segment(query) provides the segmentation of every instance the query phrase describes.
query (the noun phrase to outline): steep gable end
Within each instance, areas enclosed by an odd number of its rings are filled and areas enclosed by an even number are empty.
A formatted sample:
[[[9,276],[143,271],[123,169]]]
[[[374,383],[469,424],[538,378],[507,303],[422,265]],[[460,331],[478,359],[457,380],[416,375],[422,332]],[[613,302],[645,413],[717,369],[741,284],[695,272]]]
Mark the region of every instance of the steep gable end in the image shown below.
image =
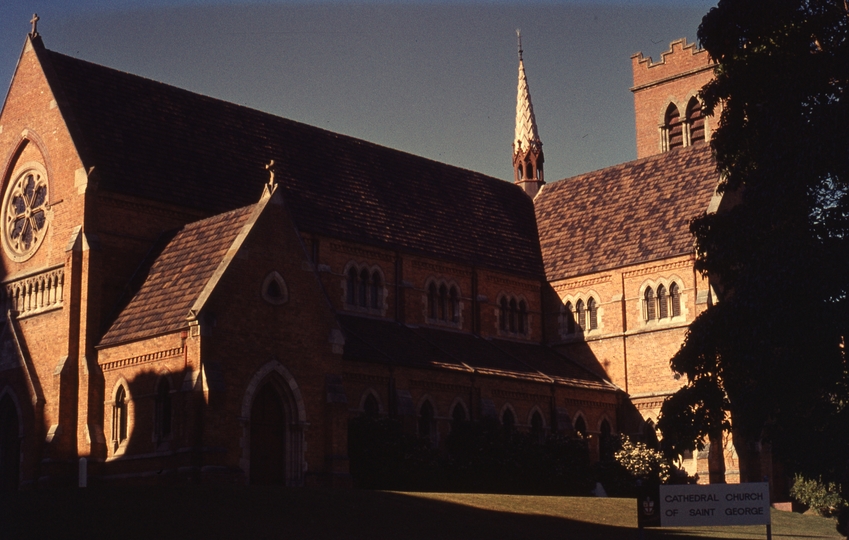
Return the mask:
[[[184,226],[170,239],[152,263],[145,279],[138,291],[122,310],[101,341],[100,346],[107,346],[176,331],[188,326],[187,318],[193,306],[207,287],[236,239],[243,230],[254,210],[254,206],[248,206]]]
[[[693,240],[689,230],[689,220],[708,209],[719,179],[710,147],[696,146],[661,154],[559,181],[545,187],[536,200],[536,211],[546,274],[551,281],[613,268],[692,253]]]

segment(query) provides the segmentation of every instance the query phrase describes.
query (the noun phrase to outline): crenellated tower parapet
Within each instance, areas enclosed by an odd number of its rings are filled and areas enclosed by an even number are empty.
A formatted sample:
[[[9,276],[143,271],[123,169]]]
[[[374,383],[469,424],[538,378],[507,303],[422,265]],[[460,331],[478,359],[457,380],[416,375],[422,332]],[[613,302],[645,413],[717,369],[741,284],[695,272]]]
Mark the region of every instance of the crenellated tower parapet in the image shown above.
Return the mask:
[[[670,43],[670,49],[662,54],[660,61],[656,62],[640,53],[631,56],[634,86],[630,89],[634,95],[636,129],[637,157],[640,158],[696,144],[701,144],[709,140],[711,130],[710,119],[704,117],[698,94],[702,86],[713,78],[714,65],[706,51],[682,38]]]

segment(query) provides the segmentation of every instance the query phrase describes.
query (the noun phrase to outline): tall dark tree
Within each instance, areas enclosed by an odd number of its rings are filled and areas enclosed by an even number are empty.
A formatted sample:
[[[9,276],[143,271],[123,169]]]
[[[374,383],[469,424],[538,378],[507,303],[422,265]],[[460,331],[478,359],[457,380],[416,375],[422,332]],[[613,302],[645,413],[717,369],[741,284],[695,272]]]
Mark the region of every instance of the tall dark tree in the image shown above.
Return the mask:
[[[670,361],[674,370],[687,375],[687,385],[665,402],[659,423],[667,449],[678,454],[731,429],[745,480],[761,480],[761,470],[754,467],[758,443],[768,443],[787,470],[849,483],[849,380],[844,345],[849,327],[847,299],[849,284],[849,10],[843,0],[722,0],[704,17],[698,33],[699,41],[716,63],[716,78],[701,90],[706,112],[719,115],[719,124],[711,142],[723,180],[719,190],[736,204],[719,212],[698,217],[690,225],[696,239],[697,269],[709,276],[719,299],[691,324],[683,347]]]

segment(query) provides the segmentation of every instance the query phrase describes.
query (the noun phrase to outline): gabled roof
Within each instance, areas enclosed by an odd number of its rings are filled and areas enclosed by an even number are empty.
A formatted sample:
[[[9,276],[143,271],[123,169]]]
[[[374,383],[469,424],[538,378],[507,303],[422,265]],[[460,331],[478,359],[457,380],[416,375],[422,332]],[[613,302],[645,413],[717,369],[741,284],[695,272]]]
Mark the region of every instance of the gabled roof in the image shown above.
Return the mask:
[[[535,200],[540,239],[547,278],[551,281],[649,261],[693,253],[693,238],[689,231],[690,220],[708,209],[719,180],[711,150],[706,144],[671,151],[548,184],[538,195]]]
[[[151,256],[151,264],[144,281],[101,340],[100,346],[108,346],[177,331],[188,326],[187,318],[191,309],[219,267],[253,212],[255,206],[249,206],[186,225],[166,240],[160,252]]]
[[[544,345],[536,343],[521,343],[495,339],[485,339],[468,333],[405,325],[398,322],[341,314],[337,317],[346,337],[343,359],[351,361],[372,362],[419,368],[441,369],[549,383],[556,383],[579,387],[615,390],[615,386]]]
[[[255,202],[269,176],[264,167],[272,158],[276,163],[276,177],[299,229],[308,232],[542,278],[543,270],[532,201],[516,186],[500,180],[159,83],[43,49],[40,43],[36,48],[86,169],[94,165],[102,190],[199,209],[213,215]]]

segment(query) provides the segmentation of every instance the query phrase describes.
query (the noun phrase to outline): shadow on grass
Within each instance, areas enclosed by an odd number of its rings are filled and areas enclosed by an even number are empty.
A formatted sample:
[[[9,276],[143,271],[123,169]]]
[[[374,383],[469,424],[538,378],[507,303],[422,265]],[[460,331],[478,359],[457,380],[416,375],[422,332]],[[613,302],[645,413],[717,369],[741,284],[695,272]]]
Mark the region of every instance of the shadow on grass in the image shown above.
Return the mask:
[[[482,539],[573,538],[578,539],[637,540],[636,528],[592,523],[554,516],[491,510],[399,493],[363,491],[196,485],[162,487],[106,487],[81,490],[61,489],[24,492],[0,496],[0,539],[85,537],[89,539],[110,538],[262,538],[395,539]],[[683,540],[706,537],[684,531],[646,530],[645,540],[672,538]],[[588,520],[604,521],[596,516],[587,516]],[[747,534],[728,538],[754,538]]]

